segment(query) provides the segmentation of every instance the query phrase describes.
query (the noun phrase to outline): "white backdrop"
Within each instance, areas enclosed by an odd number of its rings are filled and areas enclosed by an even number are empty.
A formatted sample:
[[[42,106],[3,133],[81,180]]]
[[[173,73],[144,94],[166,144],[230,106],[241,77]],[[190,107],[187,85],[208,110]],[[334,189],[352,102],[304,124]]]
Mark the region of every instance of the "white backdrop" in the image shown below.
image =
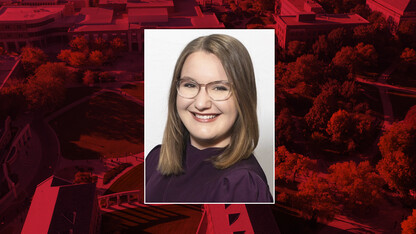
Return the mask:
[[[146,29],[144,35],[144,47],[145,51],[144,55],[145,103],[144,110],[145,116],[144,154],[147,155],[156,145],[161,144],[167,117],[168,95],[175,64],[177,59],[185,46],[194,39],[201,36],[213,34],[226,34],[234,37],[241,41],[249,52],[253,63],[256,80],[258,105],[257,111],[260,135],[258,145],[254,153],[266,175],[271,194],[275,198],[274,171],[274,125],[274,102],[275,98],[274,93],[274,57],[275,34],[273,29],[264,29],[254,30],[238,29],[234,30],[226,29],[154,29]]]

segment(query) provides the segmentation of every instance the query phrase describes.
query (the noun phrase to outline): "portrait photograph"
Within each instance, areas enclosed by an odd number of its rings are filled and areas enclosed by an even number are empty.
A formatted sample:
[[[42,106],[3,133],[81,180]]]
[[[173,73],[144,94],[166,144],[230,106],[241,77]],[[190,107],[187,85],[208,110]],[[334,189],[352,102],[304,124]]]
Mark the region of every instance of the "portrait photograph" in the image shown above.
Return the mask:
[[[145,203],[274,203],[274,101],[275,97],[274,90],[275,39],[274,30],[268,29],[245,30],[203,29],[145,29],[144,37],[145,123],[144,144],[145,166]]]

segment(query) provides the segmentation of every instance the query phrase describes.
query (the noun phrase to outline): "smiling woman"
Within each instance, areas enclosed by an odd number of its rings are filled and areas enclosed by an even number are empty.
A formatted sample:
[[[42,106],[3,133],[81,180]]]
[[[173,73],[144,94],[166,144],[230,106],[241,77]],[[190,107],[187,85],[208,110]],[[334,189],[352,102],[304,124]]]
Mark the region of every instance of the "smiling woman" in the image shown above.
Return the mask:
[[[155,147],[148,155],[146,159],[146,195],[145,199],[146,203],[178,202],[273,202],[266,177],[253,152],[259,141],[259,130],[257,118],[257,92],[254,71],[250,55],[244,45],[234,37],[223,34],[212,34],[194,39],[184,48],[176,62],[169,92],[168,111],[168,116],[161,145]]]

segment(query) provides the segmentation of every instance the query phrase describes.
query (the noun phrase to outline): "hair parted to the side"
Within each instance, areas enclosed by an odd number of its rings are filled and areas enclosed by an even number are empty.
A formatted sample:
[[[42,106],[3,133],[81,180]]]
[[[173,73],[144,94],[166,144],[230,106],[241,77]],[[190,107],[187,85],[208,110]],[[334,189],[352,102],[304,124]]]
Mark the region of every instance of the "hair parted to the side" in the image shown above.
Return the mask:
[[[243,159],[248,158],[257,146],[259,135],[257,116],[257,97],[254,70],[250,56],[247,50],[242,43],[233,37],[221,34],[212,34],[212,35],[200,37],[190,42],[184,49],[180,55],[176,63],[171,84],[168,105],[168,116],[163,138],[158,166],[159,172],[164,175],[176,175],[183,172],[182,159],[185,152],[187,142],[189,137],[189,133],[182,122],[177,111],[176,103],[177,93],[176,84],[180,77],[183,66],[188,56],[193,53],[199,51],[203,51],[213,54],[219,58],[230,82],[232,82],[232,98],[234,98],[237,106],[238,116],[232,128],[230,143],[221,154],[212,159],[212,163],[216,168],[223,169],[228,167]]]

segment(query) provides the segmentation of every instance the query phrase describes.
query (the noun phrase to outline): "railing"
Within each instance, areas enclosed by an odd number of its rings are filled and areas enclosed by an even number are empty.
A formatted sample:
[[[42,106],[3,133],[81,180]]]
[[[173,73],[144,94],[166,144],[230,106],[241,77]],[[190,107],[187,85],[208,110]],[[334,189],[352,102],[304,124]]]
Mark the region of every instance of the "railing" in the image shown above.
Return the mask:
[[[141,202],[141,190],[134,190],[130,191],[122,192],[101,196],[99,196],[98,199],[100,208],[108,208],[114,205],[118,206],[124,203]]]

